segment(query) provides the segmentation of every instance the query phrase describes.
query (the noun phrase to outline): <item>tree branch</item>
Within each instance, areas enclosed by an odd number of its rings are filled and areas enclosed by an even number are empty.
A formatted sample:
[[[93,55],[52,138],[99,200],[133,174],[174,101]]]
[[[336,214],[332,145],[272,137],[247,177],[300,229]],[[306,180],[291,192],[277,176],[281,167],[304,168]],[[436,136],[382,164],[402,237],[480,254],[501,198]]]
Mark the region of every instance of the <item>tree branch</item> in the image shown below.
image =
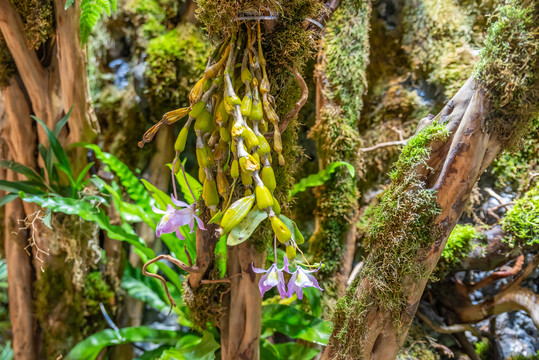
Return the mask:
[[[46,73],[40,63],[36,53],[27,46],[27,39],[25,34],[24,25],[21,18],[9,0],[0,0],[0,29],[17,67],[18,71],[29,94],[40,94],[42,97],[46,90],[46,82],[47,84]]]

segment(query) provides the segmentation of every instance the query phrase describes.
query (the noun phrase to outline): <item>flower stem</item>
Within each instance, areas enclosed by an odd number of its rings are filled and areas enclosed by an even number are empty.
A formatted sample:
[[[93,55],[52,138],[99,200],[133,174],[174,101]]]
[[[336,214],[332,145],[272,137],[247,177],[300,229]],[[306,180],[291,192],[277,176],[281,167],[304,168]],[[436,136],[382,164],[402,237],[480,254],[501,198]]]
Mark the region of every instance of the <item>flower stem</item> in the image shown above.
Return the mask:
[[[192,190],[189,184],[183,165],[181,161],[179,161],[179,164],[183,174],[186,185],[190,192],[194,201],[195,206],[197,203],[197,199]],[[175,161],[180,158],[177,156],[176,156]]]
[[[173,189],[174,196],[177,200],[178,199],[176,186],[175,179],[175,166],[178,158],[176,157],[175,157],[172,163],[172,169],[171,174]]]
[[[277,264],[277,238],[275,234],[274,236],[274,250],[275,264]]]

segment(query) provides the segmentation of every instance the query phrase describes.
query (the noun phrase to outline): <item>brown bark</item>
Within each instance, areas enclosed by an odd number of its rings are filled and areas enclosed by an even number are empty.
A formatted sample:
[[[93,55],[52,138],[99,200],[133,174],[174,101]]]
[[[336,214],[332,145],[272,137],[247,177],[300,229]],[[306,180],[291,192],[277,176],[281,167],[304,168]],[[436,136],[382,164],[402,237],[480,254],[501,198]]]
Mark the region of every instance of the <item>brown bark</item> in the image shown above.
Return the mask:
[[[259,278],[250,268],[253,262],[255,267],[262,267],[264,263],[265,253],[260,253],[248,241],[228,249],[227,270],[231,283],[231,289],[223,304],[227,309],[221,321],[221,348],[223,360],[233,360],[237,359],[248,360],[258,360],[260,356],[259,351],[261,324],[261,307],[262,299],[257,285]]]
[[[424,275],[421,279],[405,277],[403,281],[407,306],[407,310],[400,314],[399,325],[395,328],[393,318],[375,303],[367,307],[365,323],[348,323],[347,327],[366,326],[362,339],[353,339],[346,335],[340,339],[333,334],[323,355],[323,359],[339,358],[339,349],[348,349],[354,342],[361,341],[361,350],[357,353],[349,353],[350,358],[359,357],[363,359],[394,359],[404,341],[430,274],[435,267],[451,231],[460,217],[474,184],[485,169],[501,150],[501,143],[496,134],[486,130],[485,121],[489,111],[489,103],[484,90],[471,77],[435,119],[444,123],[451,134],[446,141],[439,141],[431,145],[432,152],[427,164],[418,170],[418,177],[425,182],[426,187],[436,191],[437,199],[441,212],[436,218],[431,228],[441,230],[431,246],[418,255],[416,262],[422,265]],[[347,295],[351,302],[359,301],[361,292],[369,293],[370,279],[366,276],[352,293]],[[367,257],[366,262],[372,261]]]

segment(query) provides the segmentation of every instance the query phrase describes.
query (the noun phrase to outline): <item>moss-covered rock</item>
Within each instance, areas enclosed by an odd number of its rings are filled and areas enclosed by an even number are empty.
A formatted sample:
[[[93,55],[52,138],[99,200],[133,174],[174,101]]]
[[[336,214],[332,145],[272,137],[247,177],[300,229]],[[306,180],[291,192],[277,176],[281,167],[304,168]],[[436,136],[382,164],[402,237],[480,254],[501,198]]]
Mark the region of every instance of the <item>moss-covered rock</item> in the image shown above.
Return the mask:
[[[528,245],[539,244],[539,183],[530,190],[524,194],[521,198],[516,201],[514,205],[507,213],[501,222],[502,228],[505,233],[505,240],[509,242],[512,246],[519,245]]]

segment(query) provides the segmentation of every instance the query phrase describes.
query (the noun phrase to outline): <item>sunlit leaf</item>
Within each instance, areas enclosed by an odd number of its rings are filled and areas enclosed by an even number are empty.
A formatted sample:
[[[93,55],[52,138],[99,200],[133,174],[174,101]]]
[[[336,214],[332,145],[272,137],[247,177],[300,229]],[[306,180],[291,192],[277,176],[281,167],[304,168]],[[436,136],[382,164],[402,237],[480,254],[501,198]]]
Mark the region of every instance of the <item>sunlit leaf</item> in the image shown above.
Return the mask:
[[[235,246],[247,240],[262,221],[268,217],[268,214],[264,211],[257,209],[250,211],[245,217],[228,235],[226,244],[229,246]]]
[[[337,161],[332,163],[322,170],[315,174],[310,175],[307,177],[302,179],[297,183],[295,184],[290,193],[291,196],[293,196],[299,192],[305,191],[309,187],[313,187],[322,185],[331,178],[331,174],[335,172],[339,166],[346,166],[351,176],[354,177],[355,175],[355,171],[354,167],[350,164],[346,162],[341,161]]]

